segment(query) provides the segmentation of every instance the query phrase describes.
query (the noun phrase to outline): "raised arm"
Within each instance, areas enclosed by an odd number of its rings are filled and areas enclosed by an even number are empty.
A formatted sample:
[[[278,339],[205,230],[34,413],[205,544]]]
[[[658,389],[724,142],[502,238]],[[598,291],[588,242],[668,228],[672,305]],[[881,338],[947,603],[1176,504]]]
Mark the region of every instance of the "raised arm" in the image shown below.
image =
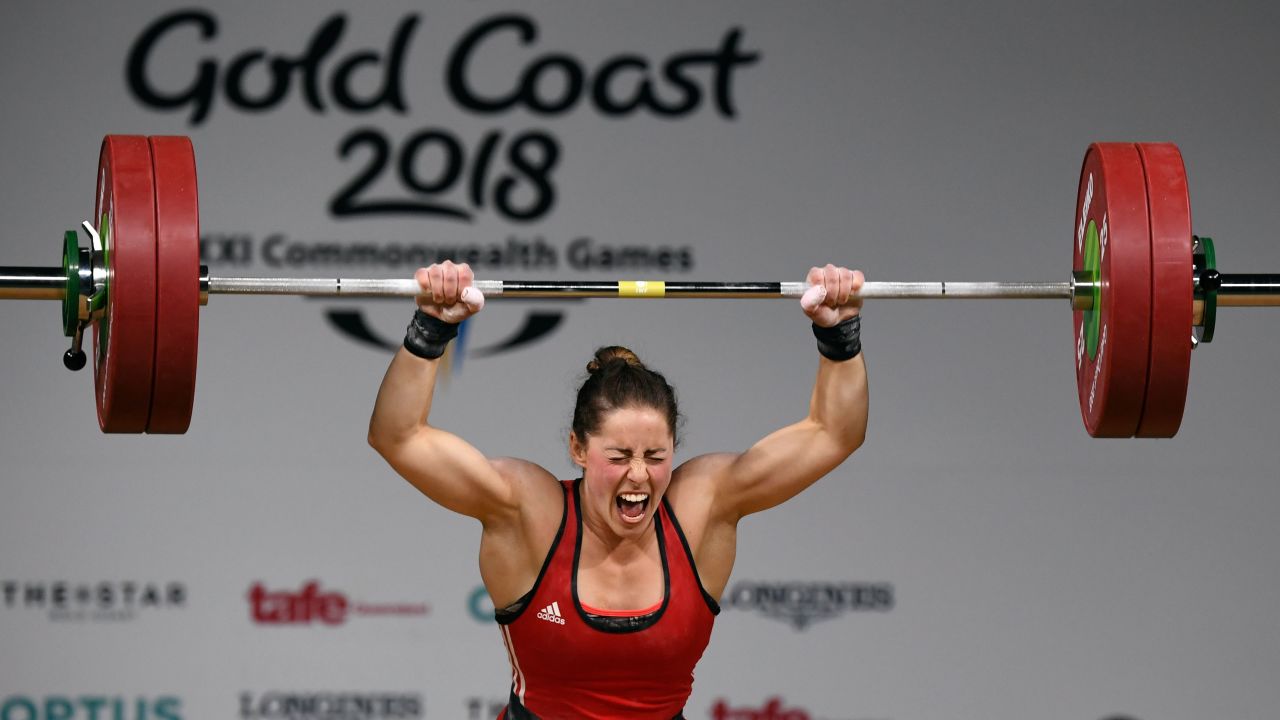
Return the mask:
[[[417,298],[419,309],[408,332],[406,343],[393,358],[380,387],[369,427],[368,443],[401,475],[429,498],[446,508],[487,522],[499,514],[515,510],[512,477],[526,470],[519,461],[492,461],[460,437],[431,425],[428,421],[439,364],[439,357],[459,322],[483,308],[484,298],[471,284],[473,277],[470,267],[447,262],[418,270],[415,276],[425,293]]]
[[[829,265],[811,269],[806,280],[813,286],[802,299],[802,308],[814,323],[822,352],[818,360],[818,371],[806,417],[763,438],[743,453],[705,456],[689,462],[691,474],[707,478],[712,488],[712,514],[733,523],[743,516],[773,507],[796,495],[847,459],[863,442],[867,426],[868,398],[865,364],[861,353],[841,360],[855,349],[861,301],[851,298],[864,283],[863,273]]]

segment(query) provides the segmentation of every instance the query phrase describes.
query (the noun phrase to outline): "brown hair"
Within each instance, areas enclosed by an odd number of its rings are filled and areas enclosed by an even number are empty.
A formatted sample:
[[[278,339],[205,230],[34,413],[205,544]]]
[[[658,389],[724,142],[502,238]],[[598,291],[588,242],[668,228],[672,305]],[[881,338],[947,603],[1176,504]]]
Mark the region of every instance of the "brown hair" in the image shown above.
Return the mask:
[[[679,416],[675,391],[662,374],[647,368],[634,352],[622,346],[607,346],[597,350],[592,360],[587,364],[588,376],[578,390],[571,430],[580,441],[586,443],[587,435],[597,433],[608,412],[625,407],[641,407],[652,408],[664,414],[674,442],[678,443]]]

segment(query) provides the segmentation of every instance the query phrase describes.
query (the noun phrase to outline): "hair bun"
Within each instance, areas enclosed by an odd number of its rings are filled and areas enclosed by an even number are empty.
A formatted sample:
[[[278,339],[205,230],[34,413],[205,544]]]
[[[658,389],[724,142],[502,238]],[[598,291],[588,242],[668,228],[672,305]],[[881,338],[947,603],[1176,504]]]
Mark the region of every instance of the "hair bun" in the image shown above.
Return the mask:
[[[610,364],[620,362],[630,366],[645,369],[645,365],[634,352],[627,348],[620,346],[609,346],[598,349],[593,358],[587,365],[588,373],[595,374]]]

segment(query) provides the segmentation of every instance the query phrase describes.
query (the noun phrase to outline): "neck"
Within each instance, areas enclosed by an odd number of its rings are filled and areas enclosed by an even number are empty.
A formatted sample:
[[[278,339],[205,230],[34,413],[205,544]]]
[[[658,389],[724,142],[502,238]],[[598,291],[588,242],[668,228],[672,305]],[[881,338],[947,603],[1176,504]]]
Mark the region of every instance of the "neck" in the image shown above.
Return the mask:
[[[582,511],[583,525],[583,551],[584,557],[589,551],[591,556],[616,562],[625,563],[635,558],[647,555],[657,541],[654,518],[652,514],[632,533],[620,535],[612,529],[607,521],[593,516],[591,510],[584,507]]]

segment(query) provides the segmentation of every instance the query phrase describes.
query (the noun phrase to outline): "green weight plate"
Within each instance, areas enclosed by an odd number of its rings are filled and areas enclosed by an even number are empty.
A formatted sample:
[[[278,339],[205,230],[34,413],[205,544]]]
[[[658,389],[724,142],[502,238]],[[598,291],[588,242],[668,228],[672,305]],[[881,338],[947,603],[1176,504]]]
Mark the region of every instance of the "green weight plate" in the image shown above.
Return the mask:
[[[66,280],[62,305],[62,315],[64,332],[67,337],[75,336],[75,331],[79,324],[79,311],[80,279],[79,275],[80,265],[78,235],[75,231],[67,231],[64,235],[64,241],[62,267]]]
[[[1209,342],[1213,340],[1216,323],[1217,289],[1205,291],[1203,300],[1202,331],[1200,342]],[[1199,237],[1204,253],[1205,270],[1216,270],[1216,255],[1213,240],[1207,237]]]

